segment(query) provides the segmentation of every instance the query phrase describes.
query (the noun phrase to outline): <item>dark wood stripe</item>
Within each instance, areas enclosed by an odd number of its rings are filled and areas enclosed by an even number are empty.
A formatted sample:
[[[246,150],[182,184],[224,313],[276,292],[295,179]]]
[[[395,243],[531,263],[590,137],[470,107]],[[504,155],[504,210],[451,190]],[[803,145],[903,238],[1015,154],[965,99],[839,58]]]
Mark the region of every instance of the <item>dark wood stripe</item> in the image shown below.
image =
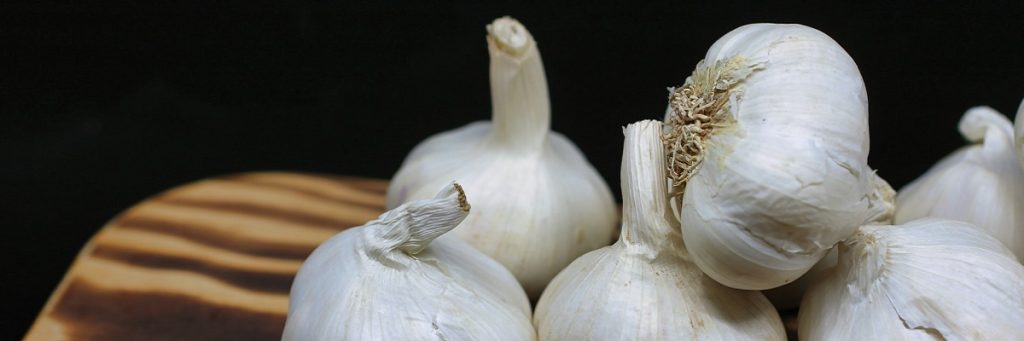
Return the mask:
[[[171,205],[231,212],[250,216],[291,222],[313,227],[334,230],[340,230],[365,224],[365,221],[356,222],[309,214],[295,211],[291,211],[269,206],[260,206],[248,203],[227,201],[210,201],[169,197],[155,199],[154,201]]]
[[[385,195],[387,191],[388,187],[387,183],[383,183],[379,181],[366,179],[366,178],[353,177],[340,175],[321,175],[320,177],[324,179],[330,180],[343,186],[354,188],[369,192],[375,194]]]
[[[251,179],[244,177],[232,177],[224,179],[232,182],[241,183],[251,186],[284,190],[310,197],[335,203],[342,205],[360,207],[383,212],[385,205],[379,205],[369,204],[352,200],[348,200],[318,192],[296,187],[290,186],[283,184],[263,182],[258,180]],[[369,193],[373,195],[378,195],[381,193]]]
[[[294,274],[263,273],[211,264],[205,261],[161,254],[147,253],[109,245],[100,245],[94,249],[91,256],[113,260],[119,262],[153,269],[182,270],[202,274],[245,289],[264,292],[288,295]]]
[[[220,306],[183,295],[156,293],[142,293],[100,289],[80,279],[74,279],[52,311],[52,316],[61,322],[69,339],[76,340],[279,340],[284,328],[285,315],[256,312],[240,308]]]
[[[234,236],[226,235],[199,227],[186,225],[182,223],[147,217],[131,215],[125,215],[116,221],[116,225],[120,228],[139,230],[175,235],[205,245],[247,254],[275,258],[298,260],[304,260],[314,247],[292,246],[265,242],[241,240]]]

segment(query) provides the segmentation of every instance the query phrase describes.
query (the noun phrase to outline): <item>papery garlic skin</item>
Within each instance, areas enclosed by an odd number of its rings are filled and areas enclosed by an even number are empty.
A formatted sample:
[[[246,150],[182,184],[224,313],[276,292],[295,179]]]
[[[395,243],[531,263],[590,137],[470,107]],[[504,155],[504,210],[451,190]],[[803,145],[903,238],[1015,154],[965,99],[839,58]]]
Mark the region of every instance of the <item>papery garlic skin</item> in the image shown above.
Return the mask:
[[[1024,169],[1024,100],[1019,107],[1015,120],[1015,142],[1016,150],[1019,162],[1022,169]]]
[[[660,139],[660,122],[642,121],[628,126],[625,130],[626,139],[622,164],[623,222],[620,239],[613,245],[590,252],[573,262],[552,281],[539,301],[534,319],[541,340],[785,340],[784,328],[776,311],[761,293],[728,288],[707,277],[686,257],[678,227],[668,206],[663,150]]]
[[[834,272],[809,290],[800,307],[799,320],[799,339],[807,340],[1024,340],[1024,268],[1000,242],[967,223],[925,217],[902,225],[865,226],[840,246],[839,264]]]
[[[431,191],[452,178],[458,178],[467,189],[475,208],[455,232],[461,238],[506,266],[517,278],[531,297],[536,298],[551,279],[563,268],[583,253],[611,243],[616,221],[616,207],[611,192],[606,183],[572,143],[562,135],[549,131],[550,113],[545,75],[537,46],[529,33],[519,22],[507,17],[498,19],[488,27],[488,43],[491,59],[490,71],[494,121],[472,123],[461,128],[433,136],[415,147],[393,179],[387,195],[388,207],[394,207],[408,200],[429,197]]]
[[[535,340],[535,334],[530,319],[531,313],[527,297],[512,275],[501,265],[454,237],[435,238],[451,230],[468,215],[469,205],[458,183],[446,187],[433,199],[414,201],[389,211],[363,226],[348,229],[324,242],[303,263],[291,288],[289,312],[282,340],[405,340],[428,339],[457,340]]]
[[[1015,143],[1018,160],[1022,170],[1024,170],[1024,100],[1021,101],[1015,120]],[[1014,245],[1019,249],[1016,253],[1020,261],[1024,262],[1024,253],[1020,252],[1020,248],[1024,248],[1024,231],[1017,230]],[[1024,228],[1024,210],[1018,210],[1017,219],[1017,224],[1018,228]],[[1024,206],[1024,194],[1023,192],[1019,198],[1018,204]],[[1019,186],[1024,187],[1024,182],[1018,184]]]
[[[831,273],[838,263],[838,247],[833,247],[827,254],[806,273],[796,280],[783,286],[764,291],[765,295],[778,310],[786,310],[798,307],[805,293],[809,287]],[[872,179],[874,190],[871,195],[871,205],[869,209],[870,214],[863,224],[880,225],[892,225],[895,211],[895,199],[896,193],[884,179],[875,174]]]
[[[1024,203],[1024,170],[1020,166],[1015,152],[1013,125],[1006,117],[989,107],[976,107],[968,110],[961,119],[959,129],[963,136],[974,144],[961,148],[936,164],[923,175],[899,191],[895,223],[899,224],[923,217],[938,217],[968,222],[973,224],[1000,240],[1016,254],[1019,259],[1024,258]]]
[[[872,170],[866,165],[869,150],[867,94],[856,64],[836,42],[820,31],[801,25],[751,24],[733,30],[714,43],[684,86],[673,89],[667,118],[670,172],[676,191],[682,190],[681,220],[683,237],[693,259],[704,272],[721,283],[734,288],[757,290],[774,288],[794,280],[810,269],[834,244],[851,234],[869,215]]]
[[[794,309],[798,308],[806,292],[810,286],[819,281],[833,271],[838,262],[838,247],[833,247],[826,255],[808,271],[803,275],[794,281],[779,287],[763,291],[762,292],[775,308],[781,311]]]

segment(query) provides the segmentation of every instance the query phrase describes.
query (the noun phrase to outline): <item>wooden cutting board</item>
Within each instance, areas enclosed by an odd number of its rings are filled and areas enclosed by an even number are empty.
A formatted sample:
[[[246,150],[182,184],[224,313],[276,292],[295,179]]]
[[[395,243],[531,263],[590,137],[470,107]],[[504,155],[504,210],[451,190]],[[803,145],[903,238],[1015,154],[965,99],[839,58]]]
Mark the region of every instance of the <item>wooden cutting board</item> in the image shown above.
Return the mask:
[[[346,228],[360,225],[375,218],[384,210],[387,181],[342,177],[289,173],[250,173],[205,180],[172,189],[147,200],[123,212],[100,230],[85,246],[27,334],[26,340],[214,340],[280,340],[287,311],[288,293],[294,275],[305,258],[319,243]]]
[[[387,181],[347,177],[278,172],[240,174],[205,180],[175,188],[144,201],[120,214],[100,230],[84,247],[27,334],[27,340],[280,340],[288,307],[288,293],[294,275],[307,255],[324,240],[344,229],[361,225],[383,213]],[[783,315],[789,329],[794,328],[794,316]]]

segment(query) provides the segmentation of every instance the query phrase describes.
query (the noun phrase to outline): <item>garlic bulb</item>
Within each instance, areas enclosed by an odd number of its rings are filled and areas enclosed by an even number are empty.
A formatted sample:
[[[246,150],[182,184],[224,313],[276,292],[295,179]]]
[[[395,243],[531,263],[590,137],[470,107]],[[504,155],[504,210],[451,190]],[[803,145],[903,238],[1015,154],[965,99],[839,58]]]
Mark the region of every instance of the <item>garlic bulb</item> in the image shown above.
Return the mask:
[[[435,239],[458,225],[467,215],[470,207],[459,184],[449,184],[435,198],[411,202],[389,211],[363,226],[349,229],[331,238],[318,247],[302,265],[291,288],[289,312],[283,336],[283,340],[402,340],[425,339],[458,340],[535,340],[535,334],[530,321],[531,312],[526,295],[510,273],[499,264],[456,238],[450,237]]]
[[[872,170],[866,165],[869,150],[867,93],[856,64],[838,44],[822,32],[802,25],[751,24],[733,30],[715,42],[682,87],[672,89],[667,117],[666,139],[670,177],[677,196],[682,194],[680,215],[685,243],[696,264],[711,277],[725,285],[741,289],[770,289],[792,281],[810,269],[834,244],[851,234],[871,213]]]
[[[1024,171],[1018,161],[1014,148],[1014,129],[1012,123],[1003,115],[988,107],[976,107],[966,111],[959,124],[959,130],[964,137],[975,144],[962,148],[943,159],[919,178],[900,190],[897,200],[896,224],[923,217],[930,216],[969,222],[986,231],[1014,251],[1018,258],[1024,258],[1024,192]]]
[[[829,276],[811,287],[801,305],[799,315],[799,339],[807,340],[1024,340],[1024,268],[1000,242],[967,223],[933,218],[925,218],[895,226],[872,225],[861,227],[854,236],[840,244],[839,265]]]
[[[431,191],[452,178],[458,178],[467,189],[475,209],[455,232],[461,238],[506,266],[525,288],[530,296],[535,298],[559,271],[583,253],[611,243],[616,222],[615,203],[608,186],[573,144],[562,135],[549,131],[550,116],[546,80],[538,49],[530,33],[517,21],[506,17],[497,19],[487,27],[487,39],[491,60],[490,72],[493,107],[493,122],[475,122],[461,128],[436,135],[418,145],[407,158],[393,179],[387,195],[388,207],[394,207],[409,200],[429,197]]]
[[[622,164],[623,223],[620,238],[614,245],[590,252],[575,261],[555,278],[544,292],[538,304],[534,319],[540,340],[690,340],[694,339],[751,340],[784,340],[786,336],[780,319],[776,311],[761,293],[728,288],[707,277],[687,258],[677,226],[668,206],[660,122],[642,121],[626,127]]]

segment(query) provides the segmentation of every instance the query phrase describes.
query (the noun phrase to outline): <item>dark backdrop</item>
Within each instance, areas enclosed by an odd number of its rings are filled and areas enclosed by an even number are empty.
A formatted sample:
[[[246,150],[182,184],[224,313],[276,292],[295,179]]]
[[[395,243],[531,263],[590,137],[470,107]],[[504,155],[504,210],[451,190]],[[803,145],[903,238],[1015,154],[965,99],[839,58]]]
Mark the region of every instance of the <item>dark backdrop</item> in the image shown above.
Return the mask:
[[[0,5],[0,151],[0,229],[4,230],[3,329],[8,339],[21,337],[82,245],[106,221],[126,207],[164,189],[206,177],[252,170],[290,170],[389,178],[409,149],[431,134],[490,117],[485,24],[506,13],[520,19],[538,40],[547,70],[553,113],[552,128],[570,137],[614,188],[618,186],[622,125],[644,118],[658,118],[665,108],[666,87],[680,84],[713,41],[733,28],[751,22],[796,22],[821,29],[843,45],[857,62],[868,86],[871,113],[872,165],[898,189],[964,142],[955,129],[960,115],[971,106],[985,104],[1012,116],[1024,95],[1024,7],[1016,0],[987,3],[960,1],[938,5],[928,2],[875,5],[853,2],[833,6],[710,1],[668,1],[629,5],[595,4],[583,6],[525,5],[509,3],[451,5],[381,2],[375,4],[303,3],[257,7],[248,2],[201,1],[167,4],[87,4],[58,1]]]

